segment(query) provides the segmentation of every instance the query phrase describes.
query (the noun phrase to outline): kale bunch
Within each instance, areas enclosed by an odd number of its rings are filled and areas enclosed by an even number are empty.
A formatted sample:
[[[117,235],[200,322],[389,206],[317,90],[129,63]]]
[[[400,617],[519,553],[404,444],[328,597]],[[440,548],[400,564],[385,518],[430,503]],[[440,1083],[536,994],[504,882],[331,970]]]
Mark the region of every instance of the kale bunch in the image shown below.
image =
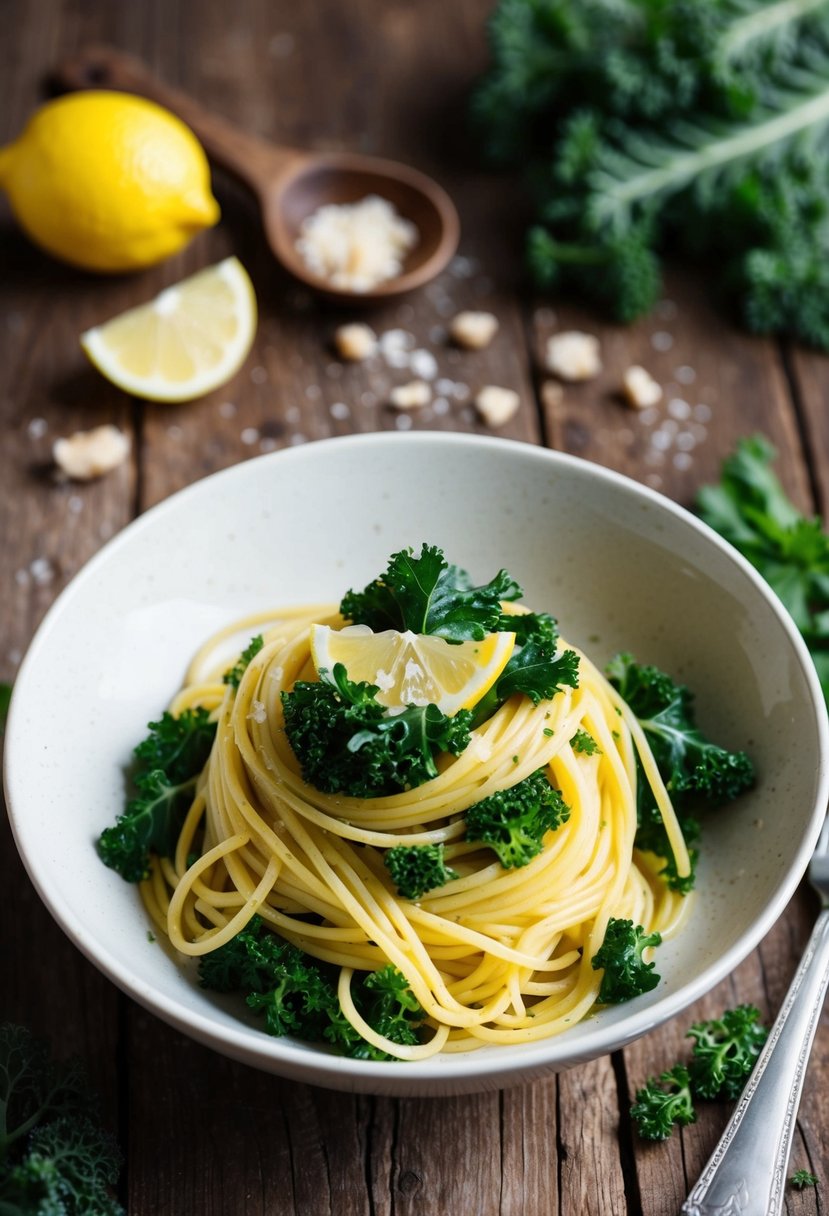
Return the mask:
[[[661,257],[666,249],[706,260],[719,276],[719,288],[748,327],[758,332],[788,334],[829,349],[827,184],[829,180],[829,6],[821,0],[769,5],[762,0],[665,0],[500,0],[488,24],[492,64],[473,96],[473,126],[485,155],[495,163],[523,166],[536,199],[536,220],[528,235],[529,267],[540,286],[574,291],[624,322],[649,311],[660,293]]]
[[[120,1174],[122,1156],[113,1138],[100,1126],[86,1077],[79,1061],[59,1062],[53,1059],[46,1045],[21,1026],[7,1023],[0,1026],[0,1213],[4,1216],[122,1216],[123,1210],[110,1193]]]
[[[469,841],[478,841],[494,850],[503,868],[515,868],[525,866],[542,851],[544,836],[568,820],[570,811],[564,802],[561,793],[551,785],[543,767],[512,786],[494,793],[471,806],[465,813],[466,837]]]
[[[445,864],[443,843],[411,846],[400,845],[390,848],[384,855],[384,863],[398,892],[403,898],[415,900],[427,892],[440,887],[458,877],[457,873]]]

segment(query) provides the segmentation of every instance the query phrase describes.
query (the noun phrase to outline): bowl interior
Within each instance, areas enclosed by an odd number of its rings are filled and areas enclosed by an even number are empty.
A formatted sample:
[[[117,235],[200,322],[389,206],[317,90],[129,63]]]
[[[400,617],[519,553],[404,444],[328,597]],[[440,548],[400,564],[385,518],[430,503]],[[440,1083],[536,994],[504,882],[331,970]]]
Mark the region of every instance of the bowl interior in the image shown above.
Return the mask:
[[[456,1092],[508,1083],[605,1053],[673,1015],[720,980],[753,948],[779,915],[803,872],[819,828],[827,793],[827,731],[824,704],[807,653],[789,619],[758,577],[706,528],[667,500],[594,465],[526,445],[493,439],[419,433],[339,438],[256,459],[207,479],[153,509],[106,546],[61,596],[43,623],[24,661],[14,693],[6,741],[6,777],[10,815],[18,846],[40,895],[75,943],[118,984],[156,1014],[220,1051],[274,1072],[325,1085],[390,1093]],[[213,630],[251,611],[286,604],[334,600],[380,573],[392,551],[425,541],[442,546],[448,558],[485,582],[503,565],[524,586],[527,605],[554,613],[565,639],[582,647],[601,665],[621,649],[663,667],[695,690],[700,726],[724,744],[749,751],[758,766],[758,787],[729,808],[706,816],[696,904],[684,933],[660,949],[661,985],[650,996],[604,1011],[545,1044],[441,1057],[415,1065],[356,1062],[267,1035],[239,1018],[238,1007],[199,990],[190,972],[148,938],[136,891],[98,861],[93,841],[121,808],[130,751],[179,686],[190,656]]]

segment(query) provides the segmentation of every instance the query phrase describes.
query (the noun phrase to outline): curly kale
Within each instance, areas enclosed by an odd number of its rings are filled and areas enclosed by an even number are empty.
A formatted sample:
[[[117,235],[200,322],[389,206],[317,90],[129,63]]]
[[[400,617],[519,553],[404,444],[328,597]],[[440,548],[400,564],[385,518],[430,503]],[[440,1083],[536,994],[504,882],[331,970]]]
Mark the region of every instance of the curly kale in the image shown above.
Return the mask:
[[[817,1185],[819,1180],[816,1176],[806,1169],[799,1169],[792,1174],[789,1180],[790,1184],[797,1190],[803,1190],[809,1187],[813,1187]]]
[[[530,230],[527,258],[538,285],[581,295],[624,322],[648,311],[659,296],[661,255],[666,248],[708,261],[740,316],[752,330],[787,334],[829,349],[829,307],[826,303],[829,243],[826,138],[829,120],[829,8],[823,0],[768,4],[761,0],[671,0],[660,4],[637,0],[500,0],[489,22],[491,64],[473,99],[474,128],[487,158],[521,167],[536,198],[537,221]]]
[[[0,1028],[0,1212],[5,1216],[121,1216],[123,1210],[109,1192],[116,1182],[123,1162],[116,1143],[95,1119],[94,1101],[79,1061],[61,1063],[52,1059],[47,1046],[22,1027],[5,1023]]]
[[[694,1093],[706,1099],[722,1098],[733,1100],[739,1096],[754,1066],[769,1032],[759,1021],[759,1010],[751,1005],[744,1004],[724,1012],[721,1018],[694,1023],[688,1031],[688,1036],[695,1038],[690,1069]]]
[[[514,868],[526,865],[541,852],[545,835],[568,820],[570,812],[561,795],[549,782],[546,771],[543,767],[511,787],[497,792],[476,803],[468,809],[465,816],[468,840],[485,844],[496,853],[503,867]]]
[[[385,572],[360,592],[348,591],[340,604],[341,615],[350,622],[367,625],[376,632],[388,629],[440,636],[450,641],[483,640],[489,633],[508,627],[502,624],[502,601],[517,600],[523,593],[518,584],[502,569],[489,583],[478,587],[474,586],[465,571],[448,563],[439,547],[423,544],[418,558],[410,548],[393,554]]]
[[[777,452],[763,435],[741,439],[732,455],[724,461],[719,483],[700,488],[695,505],[700,517],[752,563],[785,605],[806,642],[816,666],[825,697],[829,703],[829,539],[818,517],[806,518],[788,498],[772,467]]]
[[[376,700],[377,687],[368,683],[349,681],[343,664],[335,664],[332,673],[322,672],[318,682],[297,682],[293,689],[282,693],[287,738],[301,766],[304,779],[323,791],[361,797],[373,797],[412,788],[438,775],[435,757],[440,751],[458,755],[469,744],[471,713],[462,709],[450,718],[434,705],[410,706],[398,713],[391,712]]]
[[[259,634],[252,637],[250,643],[242,652],[236,663],[223,674],[222,681],[234,688],[238,688],[245,671],[254,657],[262,650],[264,643],[263,635]]]
[[[621,1003],[654,989],[662,978],[655,972],[655,962],[645,962],[643,956],[645,950],[660,945],[662,938],[658,932],[647,934],[641,925],[635,925],[632,920],[610,917],[602,944],[592,959],[593,970],[604,969],[597,1001],[601,1004],[612,1004]]]
[[[640,1135],[647,1140],[663,1140],[669,1137],[675,1126],[684,1126],[694,1123],[697,1117],[694,1110],[688,1069],[682,1065],[678,1065],[662,1073],[659,1078],[649,1078],[645,1085],[636,1092],[636,1102],[631,1108],[631,1115],[635,1121]]]
[[[639,664],[628,654],[619,654],[609,663],[606,672],[610,681],[636,716],[644,730],[661,775],[671,796],[687,843],[691,845],[698,839],[700,827],[690,809],[701,804],[715,806],[732,800],[754,783],[753,764],[745,752],[731,752],[709,741],[696,726],[692,695],[687,687],[675,683],[671,677],[654,666]],[[664,874],[669,886],[684,893],[693,886],[693,872],[687,876],[679,876],[658,808],[640,767],[640,779],[637,784],[637,847],[666,859]],[[692,864],[697,856],[692,848]]]
[[[444,863],[444,844],[429,844],[410,846],[394,846],[385,853],[384,862],[399,894],[404,898],[416,900],[428,891],[435,889],[458,877],[457,873]]]
[[[135,794],[114,824],[103,831],[98,842],[98,852],[105,864],[114,869],[127,881],[136,882],[146,877],[149,871],[151,853],[170,857],[193,795],[197,779],[208,758],[217,728],[204,708],[186,709],[178,718],[166,711],[160,720],[149,724],[150,735],[135,748],[136,764],[132,775]]]
[[[541,613],[503,616],[504,628],[516,632],[516,645],[503,671],[493,686],[476,705],[473,711],[473,726],[479,726],[513,695],[527,695],[535,704],[550,699],[565,686],[578,687],[579,661],[575,651],[558,649],[558,634],[555,620],[547,614]]]
[[[319,962],[268,929],[258,915],[235,938],[199,960],[199,980],[203,987],[222,992],[239,992],[245,995],[248,1006],[263,1017],[266,1031],[275,1036],[291,1035],[308,1042],[327,1042],[344,1054],[366,1059],[387,1059],[394,1058],[365,1041],[344,1016],[337,996],[335,968]],[[390,965],[352,980],[352,995],[359,1013],[372,1028],[395,1043],[415,1044],[424,1014],[402,975]]]

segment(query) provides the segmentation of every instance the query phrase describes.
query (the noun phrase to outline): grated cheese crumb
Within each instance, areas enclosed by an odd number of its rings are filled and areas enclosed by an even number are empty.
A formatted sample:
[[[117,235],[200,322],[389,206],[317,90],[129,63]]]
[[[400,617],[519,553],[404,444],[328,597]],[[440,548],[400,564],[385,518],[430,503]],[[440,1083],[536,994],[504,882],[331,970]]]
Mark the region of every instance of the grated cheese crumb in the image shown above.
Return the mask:
[[[90,480],[103,475],[120,465],[126,458],[130,449],[130,439],[113,425],[103,425],[86,432],[76,432],[69,437],[57,439],[53,446],[53,458],[60,469],[70,478],[77,480]]]
[[[402,217],[388,201],[376,195],[370,195],[353,204],[326,204],[303,221],[295,247],[309,270],[335,287],[362,294],[402,273],[404,258],[418,242],[418,232],[415,225]]]
[[[247,717],[260,724],[265,722],[267,718],[267,713],[266,708],[263,702],[254,699],[251,703],[251,709]]]
[[[657,404],[662,398],[662,390],[659,384],[643,366],[633,365],[626,370],[623,379],[623,393],[628,404],[633,408],[639,410],[651,407]]]
[[[353,362],[362,361],[374,355],[379,347],[375,332],[365,323],[349,323],[338,328],[334,335],[334,342],[337,352],[343,359]]]
[[[554,335],[548,339],[545,358],[547,370],[564,380],[574,382],[591,379],[598,375],[602,369],[599,340],[593,335],[579,331],[567,331]]]
[[[495,386],[484,386],[475,397],[475,405],[479,415],[488,426],[495,427],[503,425],[513,417],[519,408],[520,400],[518,393],[513,390]]]
[[[450,323],[449,332],[453,341],[458,345],[470,350],[483,349],[489,345],[497,332],[499,324],[497,318],[491,313],[483,311],[465,311],[456,315]]]
[[[428,384],[422,380],[414,380],[404,385],[398,386],[392,389],[389,395],[389,402],[395,409],[418,409],[428,405],[431,400],[431,390]]]

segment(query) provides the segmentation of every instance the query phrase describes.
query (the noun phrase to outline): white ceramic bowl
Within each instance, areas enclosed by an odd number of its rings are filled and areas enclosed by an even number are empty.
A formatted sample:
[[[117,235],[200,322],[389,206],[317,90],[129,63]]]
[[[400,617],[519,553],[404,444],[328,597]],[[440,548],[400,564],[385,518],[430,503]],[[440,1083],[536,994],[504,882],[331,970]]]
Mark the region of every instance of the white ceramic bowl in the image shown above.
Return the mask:
[[[408,433],[337,438],[255,459],[197,483],[143,515],[100,551],[56,601],[26,654],[14,691],[6,739],[6,781],[10,815],[18,847],[39,894],[70,938],[101,970],[138,1002],[188,1035],[238,1060],[299,1080],[343,1089],[402,1094],[461,1092],[506,1085],[605,1054],[676,1014],[726,976],[771,928],[805,870],[827,801],[827,724],[823,700],[808,653],[785,611],[755,572],[711,531],[667,499],[598,466],[526,444],[452,434]],[[492,1047],[411,1064],[353,1061],[295,1041],[273,1038],[237,1017],[238,1005],[205,993],[159,944],[148,942],[146,919],[135,889],[99,861],[93,842],[122,806],[125,770],[134,745],[177,689],[189,657],[212,630],[250,611],[286,603],[334,600],[380,573],[392,551],[431,542],[483,582],[504,565],[525,588],[525,603],[557,615],[563,635],[602,664],[621,648],[664,668],[696,691],[699,723],[720,742],[750,751],[760,775],[756,789],[707,821],[693,918],[680,936],[659,950],[660,987],[633,1002],[603,1010],[557,1038],[516,1048]]]

